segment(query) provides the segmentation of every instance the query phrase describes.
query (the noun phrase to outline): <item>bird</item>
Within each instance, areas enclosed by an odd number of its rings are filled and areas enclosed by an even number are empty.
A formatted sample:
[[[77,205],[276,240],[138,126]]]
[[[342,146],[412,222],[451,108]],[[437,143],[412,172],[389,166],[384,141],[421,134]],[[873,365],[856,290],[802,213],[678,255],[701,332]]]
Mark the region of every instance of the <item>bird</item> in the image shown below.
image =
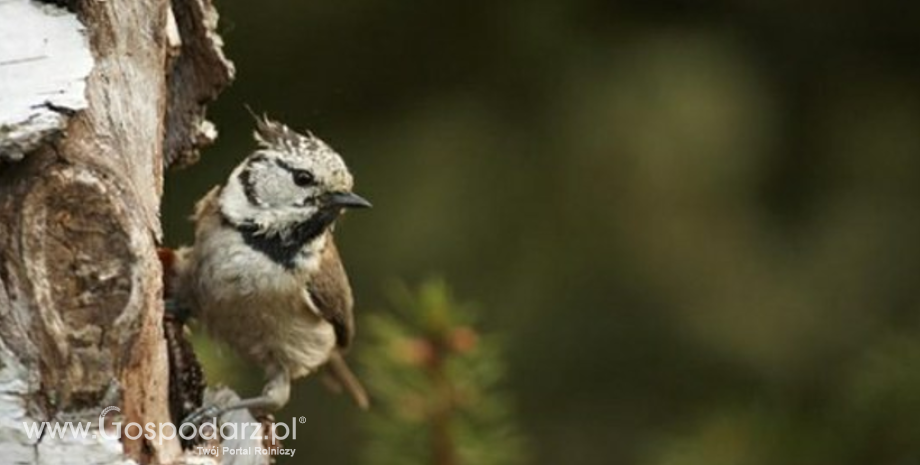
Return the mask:
[[[267,414],[278,410],[289,401],[292,381],[326,369],[363,409],[369,402],[367,394],[343,358],[353,341],[355,330],[352,290],[334,237],[336,221],[346,210],[371,208],[371,203],[353,191],[354,178],[340,155],[308,130],[304,135],[275,120],[254,115],[256,148],[231,173],[225,183],[210,190],[194,207],[195,243],[175,250],[169,284],[176,307],[199,321],[201,327],[214,338],[230,347],[242,357],[264,369],[267,380],[260,395],[225,405],[205,405],[188,415],[183,423],[196,423],[239,408]]]

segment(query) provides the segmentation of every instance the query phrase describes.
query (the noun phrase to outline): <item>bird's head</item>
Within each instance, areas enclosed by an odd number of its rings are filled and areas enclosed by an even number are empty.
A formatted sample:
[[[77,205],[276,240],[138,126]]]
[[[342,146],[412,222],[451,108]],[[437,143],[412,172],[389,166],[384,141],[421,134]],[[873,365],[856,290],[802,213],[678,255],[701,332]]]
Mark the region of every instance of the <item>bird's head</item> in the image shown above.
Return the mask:
[[[353,178],[339,154],[321,140],[310,133],[302,135],[280,123],[257,117],[255,136],[259,148],[244,160],[232,173],[221,193],[220,204],[222,214],[231,224],[252,228],[265,235],[286,237],[297,232],[300,240],[311,239],[328,229],[345,208],[368,208],[370,203],[352,192]]]

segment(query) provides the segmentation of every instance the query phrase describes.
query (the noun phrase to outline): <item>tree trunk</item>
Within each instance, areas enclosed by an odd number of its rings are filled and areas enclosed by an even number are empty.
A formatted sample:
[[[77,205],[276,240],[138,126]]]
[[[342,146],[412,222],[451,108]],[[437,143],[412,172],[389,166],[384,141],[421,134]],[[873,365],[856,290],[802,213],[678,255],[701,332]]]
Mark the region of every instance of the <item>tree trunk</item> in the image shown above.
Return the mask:
[[[1,0],[0,5],[0,450],[4,463],[183,463],[185,457],[177,439],[120,437],[111,440],[93,430],[85,437],[70,435],[29,435],[25,424],[68,419],[95,423],[105,406],[119,406],[122,423],[169,423],[169,371],[162,325],[162,278],[155,247],[161,236],[159,213],[165,165],[190,163],[197,158],[197,149],[217,136],[205,118],[202,103],[211,100],[232,80],[233,68],[220,52],[221,41],[214,31],[217,17],[208,0],[88,0],[58,1],[53,5],[20,0]]]

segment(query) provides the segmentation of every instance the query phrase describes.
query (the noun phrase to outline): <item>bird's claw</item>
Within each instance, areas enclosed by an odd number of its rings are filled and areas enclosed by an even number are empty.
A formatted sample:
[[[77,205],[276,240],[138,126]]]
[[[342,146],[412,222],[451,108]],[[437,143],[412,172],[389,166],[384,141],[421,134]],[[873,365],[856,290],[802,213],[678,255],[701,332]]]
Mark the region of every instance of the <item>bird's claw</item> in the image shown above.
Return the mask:
[[[184,427],[188,424],[194,425],[196,428],[201,425],[204,421],[211,420],[213,421],[214,427],[216,427],[218,418],[222,411],[221,407],[217,405],[211,404],[209,405],[205,405],[195,410],[184,418],[180,427]]]

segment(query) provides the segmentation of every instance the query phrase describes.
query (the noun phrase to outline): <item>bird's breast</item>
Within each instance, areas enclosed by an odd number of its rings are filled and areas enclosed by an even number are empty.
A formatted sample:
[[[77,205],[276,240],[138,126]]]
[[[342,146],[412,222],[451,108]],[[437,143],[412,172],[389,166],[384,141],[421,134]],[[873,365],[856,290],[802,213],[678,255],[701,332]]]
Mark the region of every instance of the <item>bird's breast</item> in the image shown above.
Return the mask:
[[[318,266],[318,260],[305,253],[299,265],[293,269],[285,267],[256,250],[250,248],[229,233],[212,237],[196,245],[198,276],[196,290],[199,309],[198,313],[203,325],[212,335],[234,347],[244,357],[257,364],[275,363],[286,369],[295,377],[306,375],[325,363],[335,345],[335,336],[332,325],[310,310],[303,294],[313,267]]]

